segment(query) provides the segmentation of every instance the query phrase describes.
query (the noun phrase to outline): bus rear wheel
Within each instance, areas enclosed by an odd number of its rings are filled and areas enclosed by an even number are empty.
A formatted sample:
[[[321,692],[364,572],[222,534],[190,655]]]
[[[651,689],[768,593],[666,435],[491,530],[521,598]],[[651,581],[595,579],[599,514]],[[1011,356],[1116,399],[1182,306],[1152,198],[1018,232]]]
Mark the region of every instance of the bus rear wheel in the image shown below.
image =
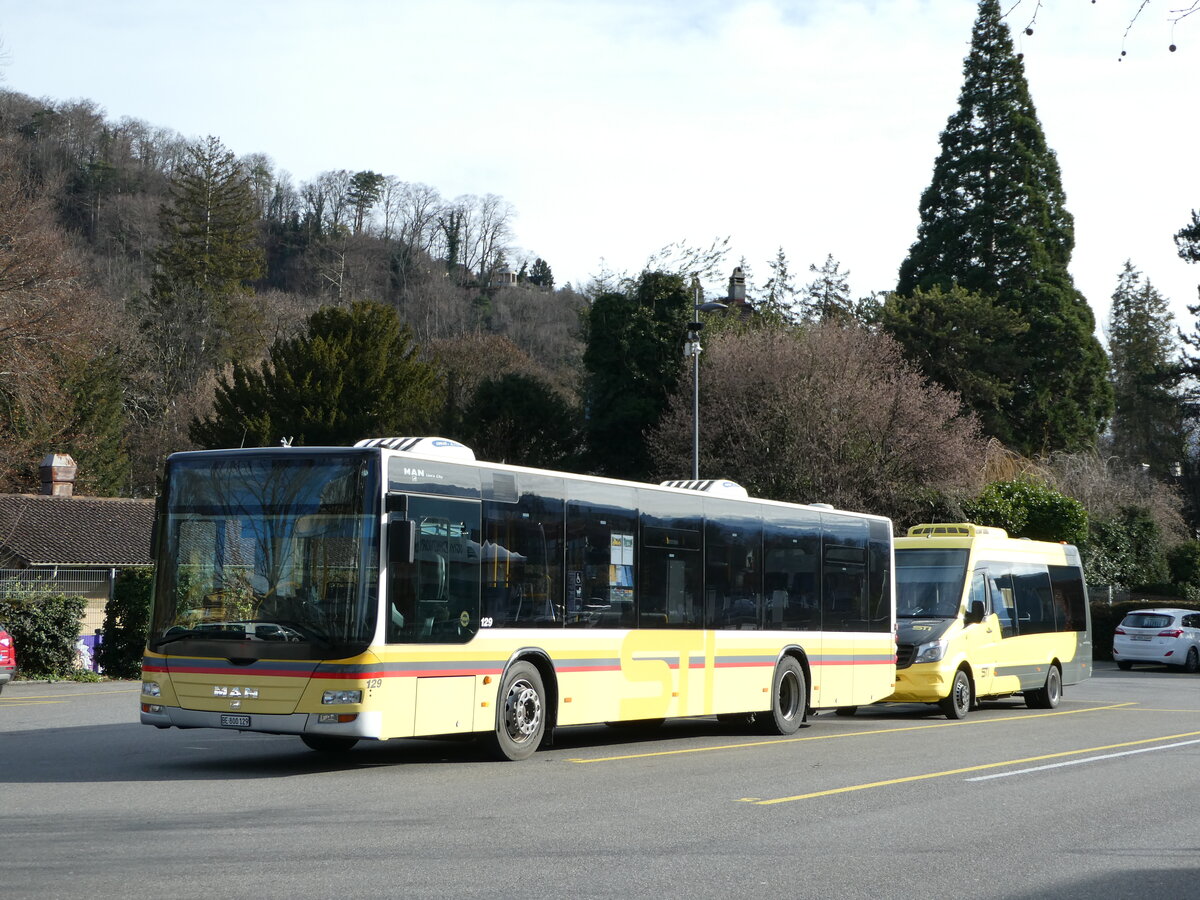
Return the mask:
[[[517,761],[530,757],[541,743],[546,729],[546,695],[541,676],[536,667],[527,662],[520,661],[513,664],[506,673],[500,687],[495,730],[489,741],[491,751],[497,759]]]
[[[938,706],[947,718],[958,720],[964,718],[968,713],[972,706],[973,691],[970,677],[964,669],[958,669],[955,675],[950,694],[938,702]]]
[[[1057,666],[1052,664],[1048,670],[1045,684],[1042,688],[1024,693],[1025,702],[1027,707],[1033,709],[1053,709],[1058,706],[1062,695],[1061,675]]]
[[[770,711],[756,715],[756,722],[760,723],[764,732],[769,734],[790,735],[799,730],[804,720],[808,699],[805,678],[802,668],[795,658],[789,656],[784,658],[777,664],[772,681],[772,701]]]
[[[315,751],[332,754],[347,752],[358,743],[358,739],[354,738],[314,734],[302,734],[301,739],[306,746]]]

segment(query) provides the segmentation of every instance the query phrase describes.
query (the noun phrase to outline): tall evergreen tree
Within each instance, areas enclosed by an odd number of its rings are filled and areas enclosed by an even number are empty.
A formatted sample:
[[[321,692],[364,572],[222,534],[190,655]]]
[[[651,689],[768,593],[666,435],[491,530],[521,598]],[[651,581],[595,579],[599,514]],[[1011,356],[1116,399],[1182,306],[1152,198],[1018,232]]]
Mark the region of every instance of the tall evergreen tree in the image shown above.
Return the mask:
[[[554,287],[554,277],[551,268],[547,262],[539,257],[534,262],[529,271],[528,278],[529,282],[538,286],[549,289]]]
[[[645,437],[647,430],[658,422],[685,366],[682,351],[688,319],[692,313],[693,295],[681,275],[646,271],[628,291],[609,291],[595,298],[586,316],[586,345],[584,353],[587,443],[593,466],[605,475],[645,480],[652,465]]]
[[[797,291],[784,249],[780,245],[774,258],[768,262],[768,269],[771,273],[766,283],[763,298],[758,308],[759,312],[770,320],[781,322],[790,322],[798,320],[799,312],[796,308]]]
[[[848,324],[854,317],[854,303],[851,297],[848,281],[849,271],[840,271],[838,261],[830,253],[822,265],[810,264],[809,271],[818,276],[801,291],[800,305],[805,320]]]
[[[190,146],[171,185],[169,198],[160,212],[165,243],[154,253],[155,270],[152,277],[148,308],[143,325],[165,377],[164,391],[171,395],[191,384],[202,370],[238,360],[257,350],[250,282],[262,274],[264,256],[258,237],[256,200],[248,178],[238,161],[214,136]]]
[[[1073,219],[1067,211],[1056,156],[1048,147],[1029,92],[1021,58],[1016,55],[997,0],[981,0],[957,111],[947,121],[931,183],[921,198],[918,236],[900,270],[896,294],[900,304],[918,289],[964,287],[1018,313],[1031,326],[1018,354],[1008,359],[1011,391],[992,427],[995,436],[1025,453],[1092,446],[1113,405],[1105,354],[1094,333],[1095,318],[1067,272],[1073,245]]]
[[[1181,375],[1177,361],[1174,319],[1167,302],[1151,284],[1127,260],[1113,295],[1109,326],[1109,343],[1115,398],[1115,410],[1111,428],[1114,452],[1133,465],[1148,464],[1152,473],[1160,477],[1169,475],[1183,458],[1182,413],[1179,385]]]
[[[347,445],[367,437],[424,433],[437,421],[443,396],[434,367],[418,358],[410,327],[401,324],[393,308],[372,302],[355,302],[347,308],[326,307],[311,315],[301,336],[276,341],[269,350],[269,359],[256,369],[235,363],[230,378],[220,377],[211,416],[191,422],[188,436],[201,447],[271,446],[288,437],[298,446]]]

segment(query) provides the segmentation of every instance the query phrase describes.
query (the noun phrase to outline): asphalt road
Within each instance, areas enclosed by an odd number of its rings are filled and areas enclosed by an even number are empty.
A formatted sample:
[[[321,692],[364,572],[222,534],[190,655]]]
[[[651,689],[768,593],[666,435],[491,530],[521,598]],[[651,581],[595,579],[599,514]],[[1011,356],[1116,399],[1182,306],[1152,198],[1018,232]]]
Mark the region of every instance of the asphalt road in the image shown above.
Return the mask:
[[[1200,898],[1200,677],[1154,668],[1123,673],[1102,662],[1090,682],[1068,688],[1058,711],[1028,711],[1017,699],[989,704],[958,723],[922,706],[874,707],[850,719],[823,713],[795,737],[763,738],[708,720],[675,721],[651,732],[588,727],[562,730],[554,748],[521,763],[494,763],[471,741],[406,741],[363,745],[333,760],[305,749],[298,739],[212,731],[159,731],[137,724],[136,684],[11,684],[0,697],[0,898],[204,897],[518,897],[1059,898]]]

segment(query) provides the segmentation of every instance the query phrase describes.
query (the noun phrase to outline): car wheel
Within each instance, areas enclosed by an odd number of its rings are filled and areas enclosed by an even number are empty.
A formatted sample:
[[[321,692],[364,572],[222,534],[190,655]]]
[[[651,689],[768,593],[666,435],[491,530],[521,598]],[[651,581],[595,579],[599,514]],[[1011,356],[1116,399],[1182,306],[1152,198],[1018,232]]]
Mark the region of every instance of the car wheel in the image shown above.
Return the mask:
[[[1127,661],[1119,661],[1117,664],[1119,669],[1123,671],[1129,671],[1132,667],[1132,663]]]
[[[1187,654],[1184,666],[1184,670],[1189,673],[1194,673],[1200,670],[1200,654],[1195,647],[1191,647]]]
[[[970,677],[964,669],[960,669],[956,672],[949,696],[938,701],[938,706],[948,719],[963,719],[971,710],[973,691]]]

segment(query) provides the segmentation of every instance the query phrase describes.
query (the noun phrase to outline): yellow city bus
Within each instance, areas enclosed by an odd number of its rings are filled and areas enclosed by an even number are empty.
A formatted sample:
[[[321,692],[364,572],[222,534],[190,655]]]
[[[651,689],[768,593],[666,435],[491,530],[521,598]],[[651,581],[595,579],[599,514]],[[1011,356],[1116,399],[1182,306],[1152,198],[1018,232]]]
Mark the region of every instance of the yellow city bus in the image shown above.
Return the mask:
[[[557,726],[713,715],[748,723],[774,734],[793,734],[813,708],[872,703],[893,692],[895,664],[892,528],[887,518],[751,498],[732,482],[706,481],[651,485],[480,462],[467,447],[438,437],[363,440],[352,448],[269,448],[176,453],[168,459],[156,527],[157,572],[141,694],[141,722],[159,727],[212,728],[296,735],[317,751],[344,751],[360,740],[473,733],[485,738],[498,758],[521,759],[551,740]]]
[[[1049,709],[1058,706],[1064,686],[1090,678],[1092,667],[1091,619],[1083,572],[1077,548],[1066,544],[1010,538],[1002,528],[957,523],[916,525],[895,542],[897,589],[897,682],[890,701],[936,703],[949,718],[960,719],[981,699],[1022,695],[1027,707]]]

